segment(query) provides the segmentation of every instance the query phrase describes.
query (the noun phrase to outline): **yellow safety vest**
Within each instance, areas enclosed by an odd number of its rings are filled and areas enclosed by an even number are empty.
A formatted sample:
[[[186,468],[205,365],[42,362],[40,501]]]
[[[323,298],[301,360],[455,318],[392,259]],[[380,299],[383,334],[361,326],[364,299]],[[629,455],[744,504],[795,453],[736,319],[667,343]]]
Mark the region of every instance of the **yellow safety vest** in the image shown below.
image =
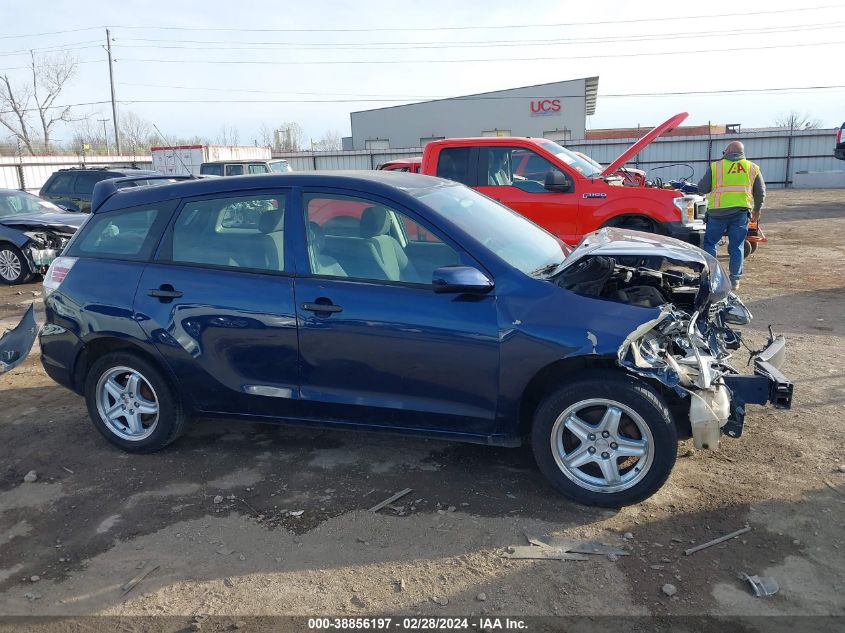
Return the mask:
[[[735,161],[723,160],[711,163],[711,192],[709,196],[709,208],[714,209],[724,208],[743,207],[750,209],[754,208],[753,189],[753,184],[760,171],[759,166],[746,159]]]

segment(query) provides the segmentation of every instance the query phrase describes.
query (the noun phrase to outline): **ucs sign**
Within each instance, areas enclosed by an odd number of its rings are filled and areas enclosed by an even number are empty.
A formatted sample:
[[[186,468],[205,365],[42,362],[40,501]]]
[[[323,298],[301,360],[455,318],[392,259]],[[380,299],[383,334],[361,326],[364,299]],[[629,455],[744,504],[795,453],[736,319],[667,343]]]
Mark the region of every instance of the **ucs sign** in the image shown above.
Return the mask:
[[[542,99],[538,100],[531,100],[530,107],[531,116],[552,116],[560,113],[561,109],[560,99]]]

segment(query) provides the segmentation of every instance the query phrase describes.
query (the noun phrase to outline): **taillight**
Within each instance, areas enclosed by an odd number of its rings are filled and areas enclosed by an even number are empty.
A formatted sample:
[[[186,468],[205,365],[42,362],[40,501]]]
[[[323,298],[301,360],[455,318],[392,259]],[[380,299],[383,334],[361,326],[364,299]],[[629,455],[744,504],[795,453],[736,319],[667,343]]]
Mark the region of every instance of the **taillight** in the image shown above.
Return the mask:
[[[43,285],[45,297],[57,289],[65,279],[68,274],[76,262],[78,258],[70,257],[57,257],[50,265],[47,272],[44,277]]]
[[[838,144],[845,143],[845,124],[843,124],[843,126],[839,129],[837,142]]]

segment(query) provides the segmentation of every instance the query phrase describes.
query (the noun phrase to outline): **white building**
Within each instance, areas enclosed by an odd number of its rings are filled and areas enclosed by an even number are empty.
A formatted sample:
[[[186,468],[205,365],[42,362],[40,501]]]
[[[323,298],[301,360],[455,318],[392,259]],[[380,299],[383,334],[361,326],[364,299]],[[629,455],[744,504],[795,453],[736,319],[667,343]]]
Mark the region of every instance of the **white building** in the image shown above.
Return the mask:
[[[558,141],[584,138],[586,117],[595,113],[599,77],[591,77],[464,96],[355,112],[351,113],[352,137],[344,139],[344,149],[380,149],[424,146],[428,141],[451,137],[499,136],[524,136],[543,137]]]

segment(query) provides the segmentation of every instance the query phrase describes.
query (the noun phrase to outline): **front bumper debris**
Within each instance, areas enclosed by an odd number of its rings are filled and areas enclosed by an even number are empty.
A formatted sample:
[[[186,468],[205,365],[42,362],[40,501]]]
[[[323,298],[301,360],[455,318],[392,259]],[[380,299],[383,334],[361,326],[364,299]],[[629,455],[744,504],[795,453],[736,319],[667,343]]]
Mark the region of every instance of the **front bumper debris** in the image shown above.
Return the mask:
[[[31,349],[37,335],[37,326],[34,305],[30,305],[20,323],[13,329],[5,333],[0,339],[0,374],[10,371],[24,361]]]
[[[767,347],[753,357],[755,375],[742,375],[738,373],[726,374],[723,378],[731,393],[731,409],[728,421],[721,429],[724,434],[736,438],[741,436],[746,412],[745,405],[750,404],[764,405],[770,403],[777,409],[790,409],[793,395],[793,384],[780,370],[785,358],[786,341],[783,335],[772,335],[771,331]]]

